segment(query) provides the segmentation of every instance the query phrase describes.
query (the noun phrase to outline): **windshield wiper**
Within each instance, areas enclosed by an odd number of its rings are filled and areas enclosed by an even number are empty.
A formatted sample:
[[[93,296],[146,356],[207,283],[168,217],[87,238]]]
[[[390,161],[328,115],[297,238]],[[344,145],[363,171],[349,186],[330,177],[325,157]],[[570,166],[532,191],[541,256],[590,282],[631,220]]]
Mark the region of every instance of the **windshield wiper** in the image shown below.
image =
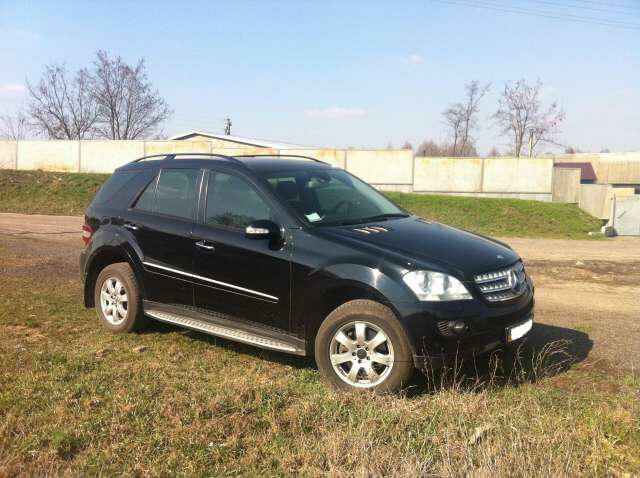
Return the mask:
[[[384,221],[392,218],[396,218],[409,217],[409,215],[404,213],[384,213],[386,214],[381,214],[374,216],[369,217],[360,219],[358,222],[362,223],[371,222]]]

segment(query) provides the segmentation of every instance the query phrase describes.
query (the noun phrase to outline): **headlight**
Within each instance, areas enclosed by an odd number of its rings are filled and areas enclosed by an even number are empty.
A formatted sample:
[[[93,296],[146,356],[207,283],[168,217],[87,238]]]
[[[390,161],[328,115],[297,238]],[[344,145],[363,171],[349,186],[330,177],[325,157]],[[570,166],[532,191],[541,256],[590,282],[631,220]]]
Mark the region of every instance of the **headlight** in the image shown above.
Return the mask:
[[[442,301],[465,300],[473,299],[463,284],[457,279],[449,275],[437,272],[425,271],[413,271],[406,274],[403,278],[404,281],[421,301]]]

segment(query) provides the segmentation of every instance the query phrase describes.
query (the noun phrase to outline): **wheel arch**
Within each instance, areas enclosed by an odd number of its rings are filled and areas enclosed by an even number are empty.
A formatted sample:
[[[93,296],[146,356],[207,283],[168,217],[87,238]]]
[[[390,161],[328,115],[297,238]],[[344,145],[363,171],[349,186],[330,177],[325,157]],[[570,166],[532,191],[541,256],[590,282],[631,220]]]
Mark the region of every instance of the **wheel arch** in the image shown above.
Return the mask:
[[[144,298],[144,287],[142,279],[142,270],[141,266],[125,248],[120,246],[103,246],[92,254],[87,262],[83,293],[84,303],[85,307],[95,307],[94,294],[95,282],[102,269],[111,264],[122,262],[128,263],[132,268],[142,295]]]
[[[363,299],[377,302],[389,308],[402,328],[408,333],[401,320],[399,312],[391,300],[381,291],[366,283],[354,280],[344,280],[333,284],[317,295],[316,300],[310,301],[305,313],[305,335],[309,346],[308,350],[313,350],[317,332],[323,322],[331,312],[343,304],[354,300]]]

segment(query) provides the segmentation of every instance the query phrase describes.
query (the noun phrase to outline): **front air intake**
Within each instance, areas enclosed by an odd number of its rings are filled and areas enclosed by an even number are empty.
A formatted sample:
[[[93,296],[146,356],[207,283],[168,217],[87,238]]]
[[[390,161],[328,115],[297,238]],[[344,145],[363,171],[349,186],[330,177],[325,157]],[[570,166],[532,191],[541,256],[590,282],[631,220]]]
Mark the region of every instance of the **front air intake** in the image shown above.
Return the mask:
[[[366,234],[389,232],[389,229],[379,226],[368,226],[366,227],[353,229],[354,231]]]

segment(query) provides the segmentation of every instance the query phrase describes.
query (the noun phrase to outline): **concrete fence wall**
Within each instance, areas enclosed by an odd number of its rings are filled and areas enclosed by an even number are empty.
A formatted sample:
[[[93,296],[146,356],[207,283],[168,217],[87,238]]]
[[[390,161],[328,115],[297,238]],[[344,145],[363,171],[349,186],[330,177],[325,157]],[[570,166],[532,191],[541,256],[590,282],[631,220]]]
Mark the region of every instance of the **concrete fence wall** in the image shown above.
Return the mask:
[[[578,203],[579,199],[581,180],[581,168],[554,168],[554,175],[552,197],[553,202],[572,203]]]
[[[109,173],[118,167],[142,156],[167,153],[217,153],[230,155],[287,153],[311,156],[347,170],[381,189],[413,192],[504,197],[512,197],[550,201],[552,197],[553,169],[553,160],[546,158],[440,158],[414,157],[411,150],[294,149],[280,150],[253,147],[239,148],[220,148],[218,143],[207,141],[131,141],[90,140],[86,141],[0,141],[0,167],[19,169],[36,169],[60,171]]]
[[[489,197],[510,197],[548,201],[552,200],[553,170],[553,160],[547,158],[447,158],[415,157],[413,190],[417,192]]]
[[[603,184],[608,184],[635,185],[640,184],[640,152],[628,152],[626,153],[584,153],[556,155],[551,156],[557,163],[568,162],[591,162],[597,177],[597,182]]]
[[[254,154],[276,154],[281,153],[310,156],[347,170],[382,190],[489,197],[511,197],[545,201],[576,202],[584,209],[597,217],[608,218],[610,199],[614,192],[610,185],[579,185],[579,170],[554,168],[554,162],[575,161],[595,161],[599,183],[604,178],[617,185],[640,184],[640,153],[548,156],[536,158],[448,158],[414,157],[410,150],[296,149],[281,150],[251,147],[222,147],[221,143],[196,139],[188,141],[169,141],[145,140],[123,141],[99,140],[77,141],[0,141],[0,168],[33,170],[37,169],[57,171],[110,173],[116,168],[133,160],[147,155],[171,153],[215,153],[231,155]],[[616,195],[629,194],[632,189],[614,189]]]

